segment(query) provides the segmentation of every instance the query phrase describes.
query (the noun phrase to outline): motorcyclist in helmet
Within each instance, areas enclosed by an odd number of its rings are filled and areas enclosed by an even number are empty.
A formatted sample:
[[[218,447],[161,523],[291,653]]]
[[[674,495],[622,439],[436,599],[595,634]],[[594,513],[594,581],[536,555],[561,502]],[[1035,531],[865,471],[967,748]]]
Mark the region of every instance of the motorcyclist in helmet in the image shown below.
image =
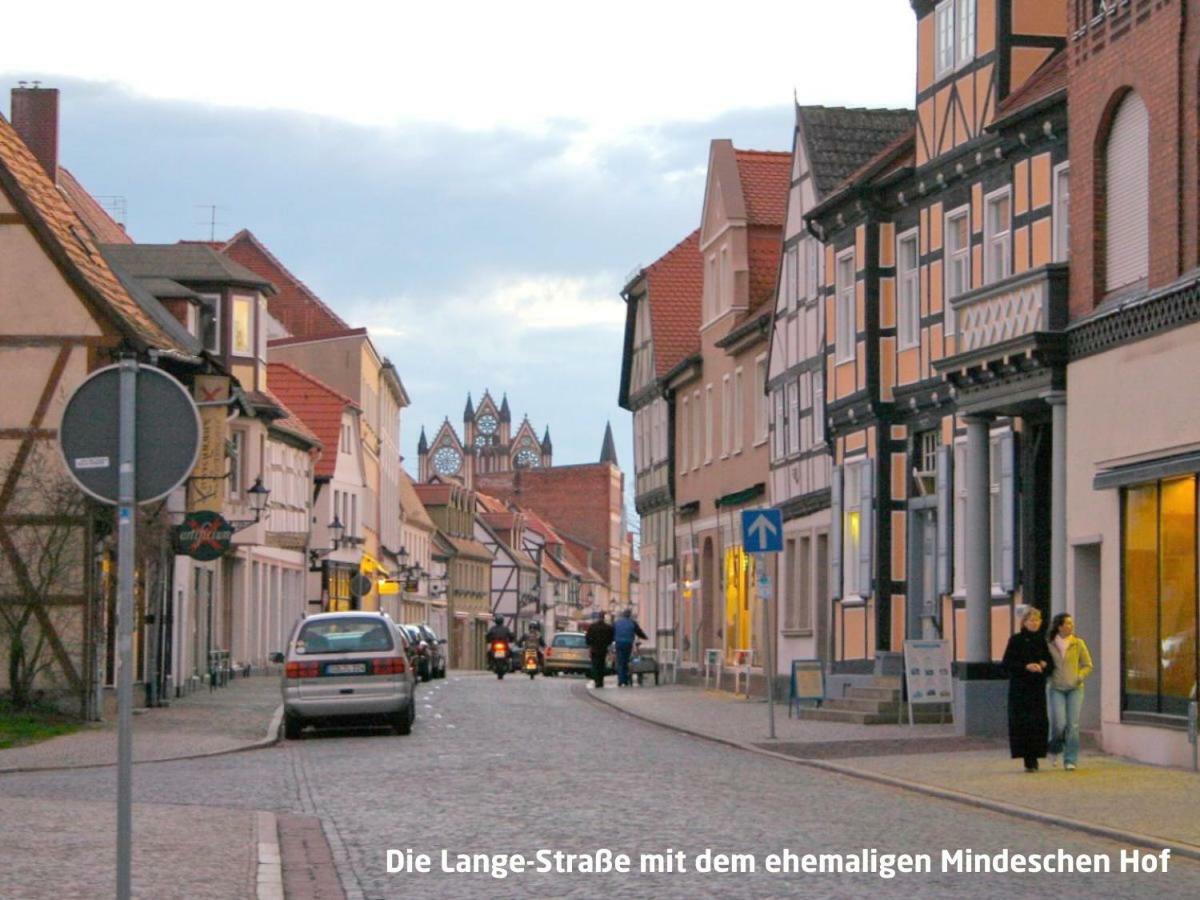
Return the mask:
[[[494,618],[494,623],[487,633],[486,640],[490,643],[496,641],[503,641],[507,643],[511,646],[515,643],[515,637],[511,631],[504,623],[504,619],[502,615],[496,614]]]
[[[541,627],[537,621],[533,621],[529,625],[524,635],[522,636],[520,644],[522,650],[531,649],[536,650],[538,657],[539,667],[542,665],[544,658],[543,650],[546,645],[541,632]]]

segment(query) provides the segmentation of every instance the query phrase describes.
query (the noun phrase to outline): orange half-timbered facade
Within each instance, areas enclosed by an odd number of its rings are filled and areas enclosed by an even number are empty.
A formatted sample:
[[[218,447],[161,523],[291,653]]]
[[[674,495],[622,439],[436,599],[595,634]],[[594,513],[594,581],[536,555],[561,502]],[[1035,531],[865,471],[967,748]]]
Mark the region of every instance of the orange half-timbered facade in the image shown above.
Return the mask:
[[[828,438],[833,454],[830,589],[835,660],[846,670],[868,669],[877,655],[902,651],[905,638],[944,637],[950,641],[972,698],[997,689],[995,668],[1021,602],[1050,610],[1052,472],[1064,441],[1054,439],[1055,407],[1064,415],[1068,174],[1065,86],[1065,3],[1030,0],[913,0],[918,22],[918,74],[915,127],[873,159],[809,214],[809,223],[823,240]],[[966,727],[985,729],[989,700],[960,706]]]

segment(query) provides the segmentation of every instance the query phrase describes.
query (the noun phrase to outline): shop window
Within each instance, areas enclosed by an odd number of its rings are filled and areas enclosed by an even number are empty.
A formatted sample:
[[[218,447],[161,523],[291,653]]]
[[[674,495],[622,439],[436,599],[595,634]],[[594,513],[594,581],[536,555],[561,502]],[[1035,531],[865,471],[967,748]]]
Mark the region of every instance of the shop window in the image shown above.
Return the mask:
[[[1128,488],[1124,492],[1122,539],[1122,686],[1124,710],[1185,717],[1188,703],[1195,695],[1197,679],[1197,529],[1196,476],[1189,476]]]

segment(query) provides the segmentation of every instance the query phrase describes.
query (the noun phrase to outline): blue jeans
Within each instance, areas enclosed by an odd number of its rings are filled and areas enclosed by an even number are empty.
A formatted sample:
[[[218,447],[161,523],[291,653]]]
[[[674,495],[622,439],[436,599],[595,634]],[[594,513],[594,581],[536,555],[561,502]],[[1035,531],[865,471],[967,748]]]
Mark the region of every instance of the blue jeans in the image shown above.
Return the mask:
[[[1077,764],[1080,742],[1079,726],[1081,709],[1084,697],[1084,687],[1081,683],[1077,688],[1065,691],[1052,687],[1048,687],[1048,702],[1051,728],[1049,748],[1051,752],[1063,752],[1063,764]]]
[[[629,664],[633,648],[633,643],[616,643],[616,664],[618,680],[618,685],[631,685],[632,681],[629,671]]]

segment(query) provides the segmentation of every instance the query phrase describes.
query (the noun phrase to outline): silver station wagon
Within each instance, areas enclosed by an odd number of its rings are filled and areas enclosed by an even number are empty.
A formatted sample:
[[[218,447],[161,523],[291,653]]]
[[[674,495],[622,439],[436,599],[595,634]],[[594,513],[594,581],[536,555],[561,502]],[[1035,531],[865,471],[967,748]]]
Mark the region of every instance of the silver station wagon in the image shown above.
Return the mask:
[[[388,615],[374,612],[341,612],[312,615],[300,620],[293,631],[286,653],[275,657],[285,665],[282,685],[285,737],[296,740],[306,725],[340,725],[356,719],[388,725],[399,734],[408,734],[415,719],[415,679],[405,636]]]

